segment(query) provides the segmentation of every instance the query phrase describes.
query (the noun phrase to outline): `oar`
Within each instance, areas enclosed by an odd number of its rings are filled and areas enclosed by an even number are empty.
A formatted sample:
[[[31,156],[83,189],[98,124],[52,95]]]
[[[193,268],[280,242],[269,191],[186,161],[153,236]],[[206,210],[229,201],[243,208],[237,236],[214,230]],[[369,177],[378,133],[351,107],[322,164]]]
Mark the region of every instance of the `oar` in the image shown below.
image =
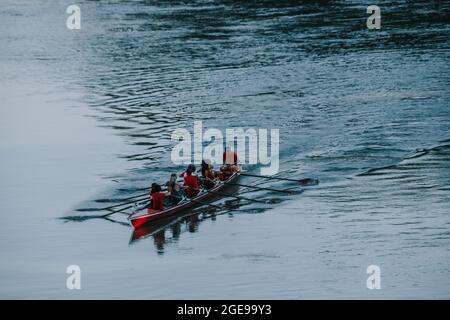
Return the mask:
[[[238,199],[246,200],[250,201],[259,202],[265,203],[265,202],[258,200],[248,198],[244,197],[236,196],[228,194],[221,193],[216,191],[211,191],[206,189],[202,189],[206,192],[211,194],[215,194],[227,197],[232,197]],[[198,203],[202,205],[206,205],[214,207],[219,209],[223,209],[223,206],[214,205],[209,203],[207,203],[200,201],[192,199],[188,199],[191,201],[195,203]],[[184,187],[187,189],[188,189],[199,190],[197,189],[192,187],[186,186]]]
[[[129,207],[121,208],[123,209],[113,211],[107,214],[101,215],[97,217],[102,218],[103,218],[107,217],[116,213],[122,213],[124,209],[125,210],[135,207],[133,206],[127,206]]]
[[[134,199],[134,200],[110,206],[101,208],[83,209],[77,209],[77,211],[101,211],[108,210],[126,205],[131,203],[135,203],[148,198],[148,194],[147,196],[139,198]]]
[[[130,197],[120,199],[121,204],[124,201],[130,200],[138,198],[145,196],[148,196],[148,193],[145,193],[141,194]]]
[[[267,203],[264,201],[260,200],[252,199],[245,197],[228,194],[223,193],[206,189],[202,189],[206,192],[212,194],[214,194],[226,197],[232,197],[238,199],[250,201],[262,203]],[[190,189],[199,190],[194,188],[187,186],[185,188]]]
[[[106,207],[98,208],[77,209],[77,211],[83,212],[100,211],[108,210],[126,205],[128,204],[137,202],[148,198],[149,197],[148,193],[143,193],[145,194],[142,194],[127,198],[121,200],[132,200],[130,201],[122,202],[118,204]],[[162,189],[162,191],[166,190],[167,189]]]
[[[103,218],[107,217],[116,213],[125,213],[123,211],[134,207],[136,206],[132,206],[134,205],[130,206],[113,211],[107,214],[101,215],[100,214],[99,218]],[[148,201],[149,200],[143,200],[145,201],[134,202],[138,205],[139,205]],[[132,214],[130,214],[126,213],[124,214],[130,215]]]
[[[188,200],[201,205],[205,205],[217,208],[220,209],[224,209],[220,206],[209,203],[204,202],[197,200],[189,198],[187,198]],[[174,197],[182,199],[183,198],[182,196],[178,196],[172,195]],[[191,187],[185,187],[187,188],[191,188]],[[194,188],[193,188],[192,189],[198,190]]]
[[[265,187],[261,187],[250,185],[243,184],[237,183],[233,183],[224,181],[223,183],[227,185],[235,186],[239,186],[256,189],[259,190],[263,190],[276,192],[283,193],[287,193],[289,194],[296,193],[295,191],[288,189],[277,189]],[[205,178],[201,178],[201,179],[206,180]]]
[[[273,191],[273,192],[286,193],[290,194],[295,193],[295,191],[287,189],[275,189],[271,188],[254,186],[250,185],[234,183],[224,182],[224,184],[235,186],[239,186],[256,189],[258,190]]]
[[[108,217],[105,217],[104,219],[111,222],[119,224],[125,226],[129,227],[130,226],[129,223],[124,222],[120,221],[114,220]]]
[[[305,185],[318,184],[318,180],[309,178],[297,179],[284,178],[268,176],[259,175],[244,173],[240,173],[240,175],[245,176],[255,177],[260,178],[270,179],[274,180],[289,181],[300,183],[300,184]]]
[[[228,194],[223,193],[215,191],[211,191],[205,190],[207,193],[216,194],[225,197],[230,197],[243,200],[252,201],[250,202],[266,203],[266,201],[259,200],[255,199],[247,198],[248,197],[239,196]]]

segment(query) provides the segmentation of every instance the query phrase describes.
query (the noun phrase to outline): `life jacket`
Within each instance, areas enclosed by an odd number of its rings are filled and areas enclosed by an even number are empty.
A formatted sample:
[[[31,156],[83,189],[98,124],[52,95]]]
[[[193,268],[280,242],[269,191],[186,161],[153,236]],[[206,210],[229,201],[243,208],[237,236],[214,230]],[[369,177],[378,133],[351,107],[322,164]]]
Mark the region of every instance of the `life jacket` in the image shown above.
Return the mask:
[[[199,186],[196,177],[195,177],[191,175],[186,175],[184,178],[184,186],[187,187],[189,187],[185,189],[186,193],[189,197],[192,197],[198,194],[199,190]]]
[[[165,194],[162,192],[157,192],[152,194],[152,200],[151,205],[152,209],[157,210],[163,210],[164,208],[164,204]]]

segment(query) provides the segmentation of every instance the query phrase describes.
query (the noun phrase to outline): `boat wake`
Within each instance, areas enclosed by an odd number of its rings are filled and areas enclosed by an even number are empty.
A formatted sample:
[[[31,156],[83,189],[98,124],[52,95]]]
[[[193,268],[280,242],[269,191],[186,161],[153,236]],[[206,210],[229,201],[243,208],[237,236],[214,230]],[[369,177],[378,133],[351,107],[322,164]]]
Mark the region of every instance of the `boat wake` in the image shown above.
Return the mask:
[[[442,144],[429,148],[417,149],[413,154],[404,158],[399,162],[395,164],[388,165],[380,167],[372,168],[362,173],[357,174],[357,176],[366,176],[373,175],[382,174],[381,171],[392,169],[401,169],[401,168],[412,164],[411,161],[412,160],[418,159],[431,154],[435,154],[438,155],[447,153],[450,149],[450,144]],[[445,140],[441,141],[441,143],[445,143],[450,142],[450,138]]]

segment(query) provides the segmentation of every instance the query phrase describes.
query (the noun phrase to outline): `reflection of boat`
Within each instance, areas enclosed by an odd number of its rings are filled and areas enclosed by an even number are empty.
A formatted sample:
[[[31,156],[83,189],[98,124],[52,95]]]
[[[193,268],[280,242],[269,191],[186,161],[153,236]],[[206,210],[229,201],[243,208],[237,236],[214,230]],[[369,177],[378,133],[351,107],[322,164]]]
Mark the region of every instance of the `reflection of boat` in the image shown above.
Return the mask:
[[[234,173],[225,181],[218,181],[215,186],[208,190],[202,189],[198,195],[192,198],[184,198],[176,205],[163,210],[155,210],[148,208],[135,212],[128,218],[132,226],[136,229],[140,228],[145,225],[152,224],[157,221],[178,215],[188,209],[207,204],[204,201],[213,197],[227,187],[227,183],[235,181],[239,178],[240,173],[239,171]]]
[[[152,223],[149,223],[139,228],[134,229],[130,240],[130,244],[140,239],[148,238],[149,237],[165,231],[167,229],[172,229],[172,231],[174,238],[178,238],[181,232],[180,225],[186,223],[197,224],[200,222],[199,217],[199,213],[193,213],[191,212],[179,217],[170,217],[165,219],[161,219],[156,221]]]
[[[162,219],[153,223],[149,224],[133,230],[132,236],[130,240],[130,243],[135,241],[139,239],[145,238],[154,234],[164,229],[169,225],[174,222],[176,222],[179,220],[176,218],[171,218],[167,219]]]
[[[153,237],[156,243],[157,241],[156,236],[161,233],[162,234],[167,230],[172,230],[172,240],[178,239],[183,231],[196,232],[199,224],[203,221],[208,219],[215,220],[216,216],[223,213],[216,214],[217,209],[214,207],[209,207],[201,210],[197,209],[191,210],[186,210],[185,212],[166,218],[155,221],[151,223],[148,223],[140,227],[133,230],[130,240],[130,245],[138,240]],[[241,205],[239,201],[226,201],[224,208],[228,209],[225,213],[232,215],[228,210],[236,209]],[[227,186],[226,193],[232,194],[240,187],[237,185]],[[181,226],[185,226],[185,229],[182,229]]]

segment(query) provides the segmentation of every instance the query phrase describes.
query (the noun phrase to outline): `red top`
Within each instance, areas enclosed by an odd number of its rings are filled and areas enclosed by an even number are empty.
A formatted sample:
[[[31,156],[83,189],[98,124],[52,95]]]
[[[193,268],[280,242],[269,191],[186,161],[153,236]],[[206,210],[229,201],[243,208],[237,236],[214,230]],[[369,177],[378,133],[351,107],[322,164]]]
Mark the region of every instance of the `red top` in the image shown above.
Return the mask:
[[[164,204],[165,194],[162,192],[152,193],[152,209],[157,210],[163,210],[164,208]]]
[[[230,153],[224,152],[223,155],[223,163],[232,164],[236,164],[238,161],[238,157],[236,152],[232,151],[228,152]],[[232,159],[234,160],[231,160]]]
[[[194,176],[190,175],[186,175],[184,178],[184,186],[188,187],[190,188],[186,188],[186,194],[191,197],[195,196],[199,191],[199,186],[197,180]]]

